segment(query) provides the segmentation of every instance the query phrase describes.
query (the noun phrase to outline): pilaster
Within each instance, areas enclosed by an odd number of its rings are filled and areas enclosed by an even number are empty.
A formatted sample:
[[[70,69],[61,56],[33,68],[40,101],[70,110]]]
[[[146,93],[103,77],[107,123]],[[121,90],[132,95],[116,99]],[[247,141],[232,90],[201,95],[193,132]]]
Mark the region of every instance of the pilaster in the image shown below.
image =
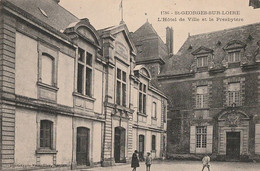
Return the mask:
[[[16,20],[10,16],[7,16],[0,8],[0,93],[1,91],[0,97],[1,101],[0,102],[0,135],[1,138],[0,143],[0,163],[1,168],[6,168],[14,165],[15,138],[15,104],[12,102],[15,97],[15,33],[16,31],[15,26]]]

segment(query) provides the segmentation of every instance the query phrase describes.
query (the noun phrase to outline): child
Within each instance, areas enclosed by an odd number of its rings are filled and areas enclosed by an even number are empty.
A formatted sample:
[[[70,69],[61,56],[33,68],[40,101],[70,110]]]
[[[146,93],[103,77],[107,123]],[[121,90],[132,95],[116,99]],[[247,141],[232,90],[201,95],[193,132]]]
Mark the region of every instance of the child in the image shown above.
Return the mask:
[[[202,160],[203,166],[202,171],[203,171],[206,166],[208,169],[208,171],[210,171],[210,158],[207,154],[206,156],[204,156]]]
[[[148,152],[147,153],[146,160],[145,161],[146,167],[146,171],[150,171],[151,164],[152,162],[152,158],[150,154],[152,153]]]

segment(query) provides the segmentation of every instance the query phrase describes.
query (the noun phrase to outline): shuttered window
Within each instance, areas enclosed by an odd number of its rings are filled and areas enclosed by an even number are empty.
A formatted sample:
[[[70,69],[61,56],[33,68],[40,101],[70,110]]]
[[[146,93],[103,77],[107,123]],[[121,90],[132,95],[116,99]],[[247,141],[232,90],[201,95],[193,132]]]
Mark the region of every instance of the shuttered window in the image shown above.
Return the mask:
[[[190,129],[190,153],[202,153],[200,154],[207,153],[212,153],[213,130],[213,126],[191,126]]]
[[[260,154],[260,124],[256,124],[255,127],[255,152],[256,154]]]
[[[43,148],[50,148],[51,150],[52,146],[52,133],[53,123],[51,121],[47,120],[41,120],[40,125],[40,147]]]

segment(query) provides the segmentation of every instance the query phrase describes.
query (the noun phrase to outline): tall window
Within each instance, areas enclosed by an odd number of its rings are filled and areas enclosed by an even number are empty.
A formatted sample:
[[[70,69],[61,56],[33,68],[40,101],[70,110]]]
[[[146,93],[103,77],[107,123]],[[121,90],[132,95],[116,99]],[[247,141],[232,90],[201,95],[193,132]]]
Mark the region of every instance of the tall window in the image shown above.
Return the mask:
[[[227,103],[228,101],[228,106],[232,106],[234,103],[236,106],[240,106],[241,104],[241,94],[240,83],[229,83],[228,86],[228,97],[227,101],[228,99]]]
[[[78,54],[78,74],[77,87],[77,91],[82,94],[85,95],[92,96],[92,70],[93,70],[92,66],[92,62],[93,58],[92,54],[88,53],[89,52],[85,53],[85,51],[81,49],[79,49]]]
[[[196,108],[204,108],[208,107],[208,86],[198,86],[196,92]]]
[[[156,149],[156,136],[154,135],[152,135],[152,151],[155,151]]]
[[[153,102],[152,105],[152,117],[155,118],[157,117],[157,106],[156,102]]]
[[[206,148],[207,144],[207,127],[205,126],[197,126],[196,129],[196,148]]]
[[[163,122],[166,123],[167,119],[167,115],[166,106],[164,104],[163,109]]]
[[[116,103],[119,105],[126,106],[126,72],[122,71],[121,69],[117,68],[117,80],[116,95]]]
[[[43,53],[42,56],[41,60],[42,60],[41,62],[42,66],[41,67],[42,69],[41,74],[42,72],[41,80],[42,78],[42,83],[48,84],[49,85],[53,85],[54,65],[54,57],[53,59],[50,55]]]
[[[238,51],[234,51],[236,52],[230,52],[228,56],[228,62],[232,63],[236,62],[240,62],[240,52]]]
[[[48,120],[41,120],[40,125],[40,147],[43,148],[50,148],[51,150],[52,146],[52,132],[53,122],[52,122]]]
[[[208,66],[208,57],[206,56],[202,56],[204,57],[197,57],[197,67],[204,67]]]
[[[145,115],[146,111],[146,85],[141,83],[139,85],[139,111],[140,113],[144,113]]]

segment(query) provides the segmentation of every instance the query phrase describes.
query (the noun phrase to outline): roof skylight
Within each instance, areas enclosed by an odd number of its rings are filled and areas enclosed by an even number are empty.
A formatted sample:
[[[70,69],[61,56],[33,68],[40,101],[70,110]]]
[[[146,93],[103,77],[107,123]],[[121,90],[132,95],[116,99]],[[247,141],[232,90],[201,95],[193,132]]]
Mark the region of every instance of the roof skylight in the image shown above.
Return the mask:
[[[38,8],[45,17],[48,17],[47,13],[42,9],[40,8]]]

